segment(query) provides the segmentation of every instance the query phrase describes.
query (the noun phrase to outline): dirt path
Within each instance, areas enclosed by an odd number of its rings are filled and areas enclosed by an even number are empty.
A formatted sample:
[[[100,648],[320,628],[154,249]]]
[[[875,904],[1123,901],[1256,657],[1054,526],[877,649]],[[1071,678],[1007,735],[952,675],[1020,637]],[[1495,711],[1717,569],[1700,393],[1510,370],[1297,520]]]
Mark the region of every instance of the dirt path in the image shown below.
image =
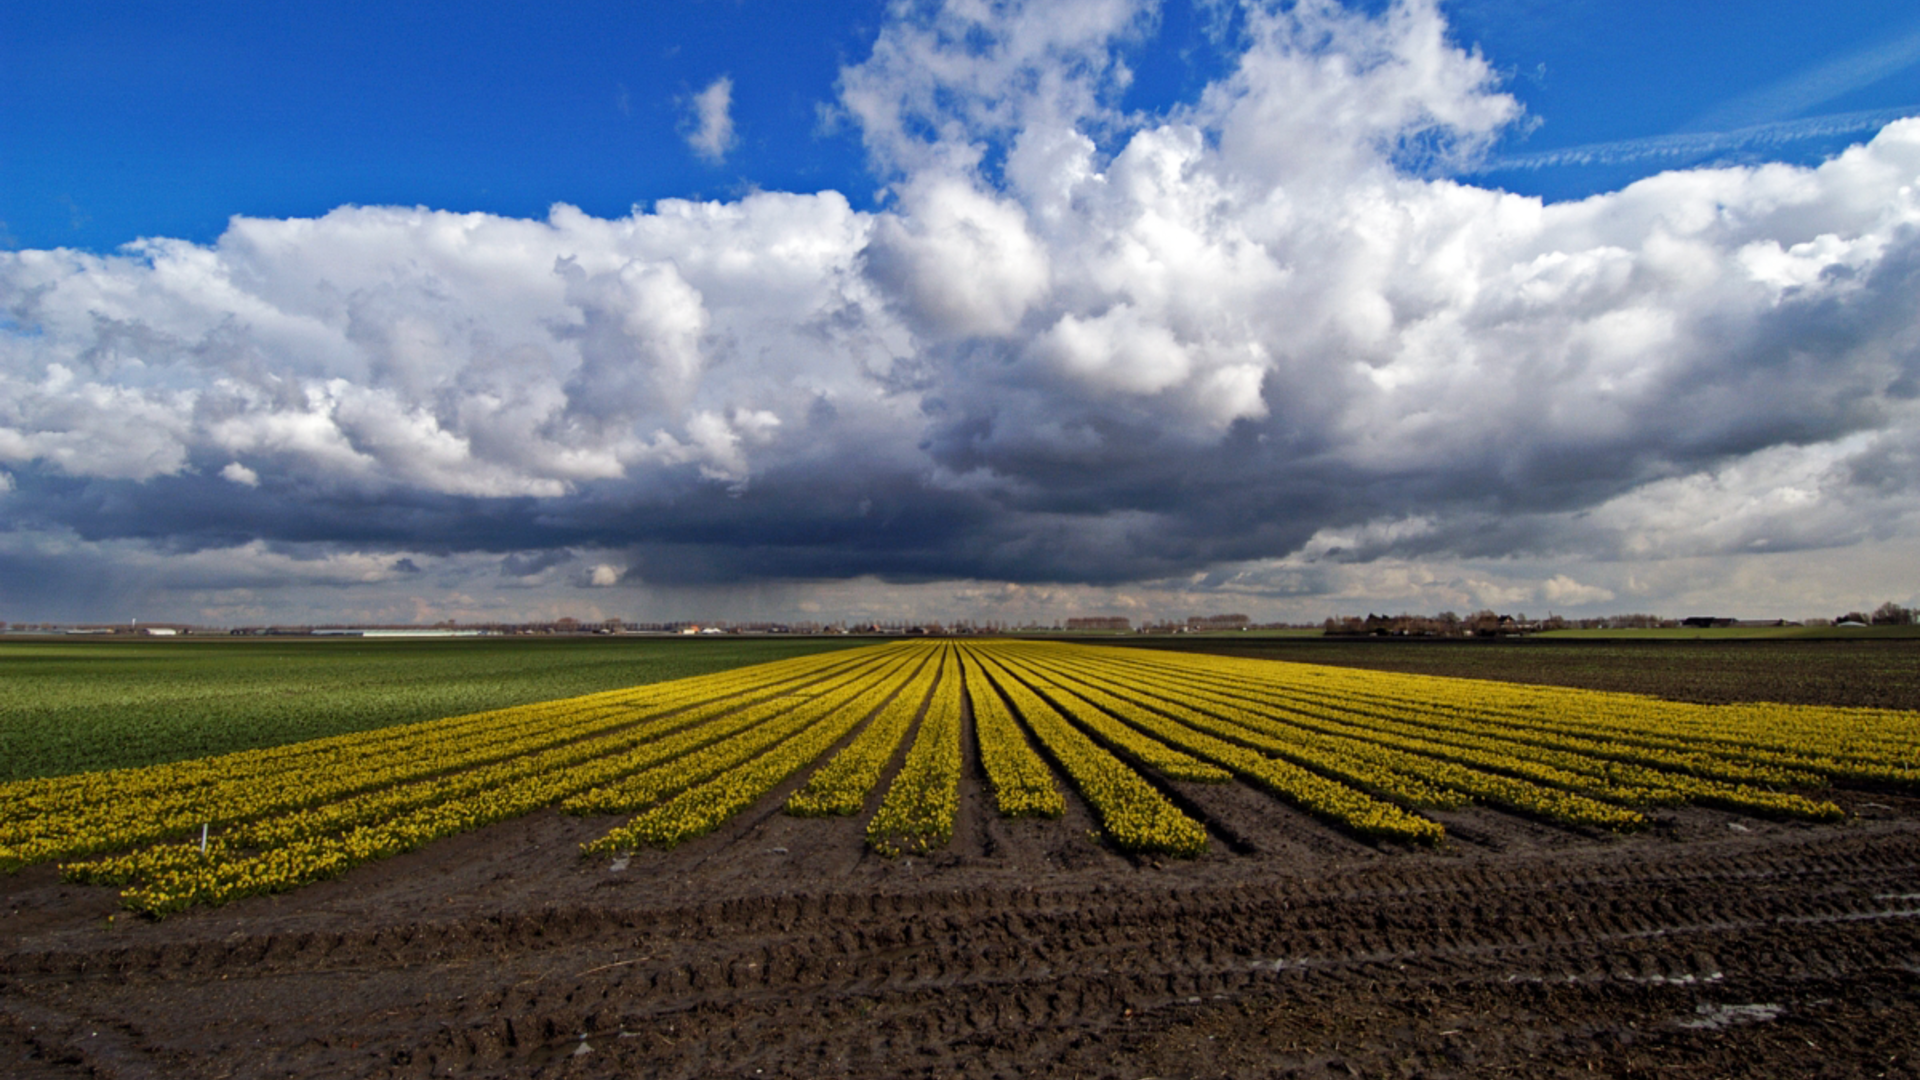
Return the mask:
[[[45,867],[0,880],[0,1074],[23,1077],[1242,1076],[1914,1076],[1920,1048],[1920,801],[1849,795],[1854,822],[1814,828],[1689,809],[1637,837],[1591,837],[1480,810],[1447,816],[1454,842],[1442,853],[1366,847],[1241,788],[1196,793],[1223,843],[1195,862],[1126,860],[1093,843],[1083,806],[1058,822],[1000,821],[978,797],[967,799],[953,851],[931,859],[885,861],[863,852],[858,822],[787,819],[772,798],[725,830],[668,853],[642,853],[623,867],[574,855],[608,823],[544,813],[434,845],[315,887],[155,923],[116,917],[112,892],[64,885]]]

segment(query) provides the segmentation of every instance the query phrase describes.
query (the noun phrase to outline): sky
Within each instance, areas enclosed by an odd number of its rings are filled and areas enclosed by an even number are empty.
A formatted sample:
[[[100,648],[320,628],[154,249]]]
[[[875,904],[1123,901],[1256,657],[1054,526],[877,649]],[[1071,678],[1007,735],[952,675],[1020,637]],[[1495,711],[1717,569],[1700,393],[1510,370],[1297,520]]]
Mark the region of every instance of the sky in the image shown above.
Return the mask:
[[[1920,16],[1908,3],[1755,3],[1729,21],[1712,6],[1647,2],[1136,0],[498,4],[1,3],[9,30],[0,40],[0,620],[415,623],[556,618],[1043,621],[1105,613],[1143,621],[1225,611],[1277,622],[1377,611],[1809,617],[1920,599]]]

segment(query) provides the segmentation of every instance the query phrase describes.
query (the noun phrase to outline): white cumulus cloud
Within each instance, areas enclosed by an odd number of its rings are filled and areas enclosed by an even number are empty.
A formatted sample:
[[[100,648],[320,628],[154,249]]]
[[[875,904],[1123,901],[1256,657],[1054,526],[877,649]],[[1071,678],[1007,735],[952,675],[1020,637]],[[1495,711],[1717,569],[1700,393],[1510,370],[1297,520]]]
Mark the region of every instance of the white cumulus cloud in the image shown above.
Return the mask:
[[[735,144],[735,132],[731,113],[732,105],[733,81],[729,76],[721,76],[691,98],[690,105],[690,126],[686,133],[686,141],[699,157],[716,164],[722,161]]]
[[[1913,539],[1920,405],[1920,120],[1897,122],[1816,169],[1775,165],[1665,173],[1612,193],[1556,204],[1445,178],[1520,116],[1484,58],[1455,42],[1432,0],[1404,0],[1371,17],[1322,0],[1248,7],[1243,53],[1189,103],[1151,116],[1122,113],[1126,49],[1153,31],[1149,6],[1112,0],[1046,4],[953,2],[896,9],[868,58],[841,73],[842,111],[860,128],[888,193],[865,213],[834,191],[662,203],[610,221],[559,204],[541,221],[390,207],[345,207],[314,219],[237,219],[213,245],[151,239],[106,256],[65,250],[0,252],[0,457],[36,527],[218,547],[250,538],[399,551],[615,551],[624,578],[720,585],[758,580],[1166,581],[1224,566],[1269,567],[1269,593],[1343,589],[1331,567],[1401,567],[1400,595],[1593,605],[1637,593],[1592,565]],[[1422,562],[1515,556],[1589,559],[1588,568],[1495,578],[1421,570]],[[691,144],[717,159],[730,143],[730,80],[700,94]]]

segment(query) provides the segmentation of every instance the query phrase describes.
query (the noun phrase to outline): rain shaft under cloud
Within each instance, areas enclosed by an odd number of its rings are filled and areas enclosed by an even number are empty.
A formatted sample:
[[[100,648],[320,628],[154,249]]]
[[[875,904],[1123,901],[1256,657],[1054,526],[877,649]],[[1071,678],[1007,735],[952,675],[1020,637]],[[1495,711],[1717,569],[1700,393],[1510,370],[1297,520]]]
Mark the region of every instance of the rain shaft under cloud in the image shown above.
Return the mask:
[[[888,198],[866,213],[835,191],[660,204],[611,221],[558,204],[544,221],[389,207],[343,207],[316,219],[237,218],[213,246],[153,238],[106,256],[67,250],[0,252],[0,541],[11,577],[152,553],[145,580],[212,588],[209,552],[294,552],[316,582],[387,579],[396,559],[494,559],[510,583],[599,552],[576,582],[741,583],[858,578],[1118,584],[1273,561],[1520,557],[1638,561],[1913,537],[1920,444],[1920,121],[1898,122],[1818,169],[1768,166],[1668,173],[1586,201],[1552,204],[1450,180],[1522,114],[1481,57],[1451,40],[1435,4],[1410,1],[1369,18],[1317,0],[1244,11],[1238,63],[1192,102],[1160,115],[1122,113],[1126,51],[1153,27],[1140,4],[918,5],[883,27],[869,59],[842,72],[839,118],[860,130]],[[1553,575],[1565,597],[1603,594]]]

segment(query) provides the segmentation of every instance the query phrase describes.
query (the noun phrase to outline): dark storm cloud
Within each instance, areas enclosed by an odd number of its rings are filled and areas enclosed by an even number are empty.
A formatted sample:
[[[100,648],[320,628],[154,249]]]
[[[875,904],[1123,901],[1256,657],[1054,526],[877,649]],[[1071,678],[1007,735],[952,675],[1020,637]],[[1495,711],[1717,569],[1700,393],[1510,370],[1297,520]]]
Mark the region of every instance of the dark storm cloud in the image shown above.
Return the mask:
[[[575,561],[574,553],[566,549],[514,552],[501,559],[500,570],[503,577],[514,578],[526,578],[541,574],[545,571]]]

